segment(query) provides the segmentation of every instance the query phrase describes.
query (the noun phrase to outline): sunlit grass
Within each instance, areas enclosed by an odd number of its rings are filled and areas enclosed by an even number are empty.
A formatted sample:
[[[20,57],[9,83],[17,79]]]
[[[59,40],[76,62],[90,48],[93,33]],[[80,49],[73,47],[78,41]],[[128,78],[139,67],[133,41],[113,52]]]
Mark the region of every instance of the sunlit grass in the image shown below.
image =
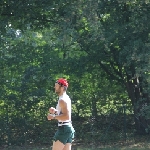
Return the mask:
[[[97,146],[95,142],[93,145],[89,145],[85,143],[81,144],[80,142],[80,145],[76,144],[72,146],[72,150],[146,150],[150,149],[150,140],[142,139],[142,138],[137,141],[131,141],[119,143],[120,142],[109,144],[104,145],[98,144]],[[52,150],[51,145],[42,146],[38,145],[34,145],[30,146],[26,145],[28,146],[12,146],[0,147],[0,150]]]
[[[124,146],[118,147],[120,146],[116,147],[107,147],[95,148],[97,147],[93,148],[83,148],[85,147],[78,148],[72,147],[72,150],[146,150],[150,149],[150,143],[149,146],[144,146],[144,147],[140,145]],[[0,150],[51,150],[51,147],[46,147],[48,148],[44,147],[34,147],[36,148],[32,147],[33,148],[29,147],[31,148],[27,147],[8,147],[6,148],[0,148]]]

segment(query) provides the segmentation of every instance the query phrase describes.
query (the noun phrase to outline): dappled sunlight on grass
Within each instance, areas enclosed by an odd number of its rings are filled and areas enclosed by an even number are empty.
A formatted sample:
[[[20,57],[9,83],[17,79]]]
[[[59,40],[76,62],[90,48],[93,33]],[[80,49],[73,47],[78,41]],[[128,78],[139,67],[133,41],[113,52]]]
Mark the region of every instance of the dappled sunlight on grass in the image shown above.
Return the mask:
[[[150,149],[150,142],[149,137],[141,137],[143,138],[139,138],[135,140],[135,139],[132,141],[133,140],[129,140],[125,142],[119,142],[119,141],[115,143],[108,143],[110,144],[106,143],[105,144],[99,143],[88,143],[90,144],[82,143],[74,143],[72,147],[72,150],[146,150]],[[0,147],[0,150],[51,150],[51,144],[49,145],[35,145],[19,146],[6,146]]]
[[[4,147],[0,147],[0,150],[51,150],[51,149],[50,145],[49,147],[47,146],[48,147],[44,146],[8,146],[10,147],[5,146]]]
[[[129,145],[121,148],[121,150],[125,150],[129,149],[134,150],[140,150],[138,149],[142,150],[146,150],[150,149],[150,141],[149,143],[145,142],[146,143],[138,143]]]
[[[97,147],[96,144],[92,145],[87,146],[89,145],[82,146],[82,145],[72,150],[146,150],[150,149],[150,141],[149,139],[141,138],[136,141],[133,141],[131,140],[127,142],[123,142],[121,143],[117,142],[117,143],[108,144],[102,145],[104,144],[99,144]]]

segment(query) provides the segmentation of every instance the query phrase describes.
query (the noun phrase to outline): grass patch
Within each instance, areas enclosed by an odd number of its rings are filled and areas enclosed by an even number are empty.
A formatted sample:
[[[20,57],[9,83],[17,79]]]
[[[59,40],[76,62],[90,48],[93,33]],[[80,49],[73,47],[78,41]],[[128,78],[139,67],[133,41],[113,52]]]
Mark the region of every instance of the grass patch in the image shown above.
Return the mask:
[[[79,143],[73,143],[72,150],[146,150],[150,149],[150,138],[149,136],[147,137],[143,137],[137,138],[133,140],[134,139],[124,142],[125,141],[120,141],[113,143],[105,144],[107,143],[97,143],[99,142],[91,143],[83,143],[85,142]],[[19,146],[6,146],[0,147],[0,150],[51,150],[51,143],[47,145],[35,145]]]
[[[113,145],[100,146],[96,146],[96,145],[94,146],[87,146],[89,147],[81,146],[74,146],[73,145],[72,150],[146,150],[150,149],[150,143],[144,142],[146,143],[138,143],[130,144],[126,143],[126,145],[115,145],[117,146]],[[37,146],[39,147],[34,146],[30,147],[32,146],[26,146],[22,147],[16,146],[10,146],[8,147],[4,147],[2,148],[1,146],[0,150],[51,150],[51,146]]]

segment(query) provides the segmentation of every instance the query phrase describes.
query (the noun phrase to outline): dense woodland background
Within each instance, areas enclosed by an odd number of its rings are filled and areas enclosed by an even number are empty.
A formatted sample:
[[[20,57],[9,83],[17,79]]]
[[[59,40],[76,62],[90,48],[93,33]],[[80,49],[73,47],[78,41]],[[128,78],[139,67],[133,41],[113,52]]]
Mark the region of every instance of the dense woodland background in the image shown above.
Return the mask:
[[[149,134],[150,128],[150,31],[150,0],[48,0],[27,0],[23,1],[15,0],[1,0],[0,3],[0,98],[0,145],[6,144],[49,143],[49,141],[55,131],[57,124],[55,121],[49,123],[46,118],[47,113],[50,106],[55,106],[58,98],[54,92],[54,84],[57,78],[64,77],[69,80],[69,86],[68,93],[72,99],[72,109],[73,123],[76,130],[76,141],[84,140],[88,143],[92,136],[93,141],[97,140],[99,142],[125,139],[125,140],[136,135],[144,135]]]

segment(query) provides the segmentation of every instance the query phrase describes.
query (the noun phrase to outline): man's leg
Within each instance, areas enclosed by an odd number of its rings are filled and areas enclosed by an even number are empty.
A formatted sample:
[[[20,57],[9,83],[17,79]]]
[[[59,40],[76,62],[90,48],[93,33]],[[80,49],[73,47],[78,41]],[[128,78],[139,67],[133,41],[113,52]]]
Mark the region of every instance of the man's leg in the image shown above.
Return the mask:
[[[56,141],[57,142],[53,141],[53,146],[52,150],[64,150],[62,149],[66,146],[58,140]]]
[[[71,143],[66,143],[64,148],[62,149],[65,150],[71,150]]]

